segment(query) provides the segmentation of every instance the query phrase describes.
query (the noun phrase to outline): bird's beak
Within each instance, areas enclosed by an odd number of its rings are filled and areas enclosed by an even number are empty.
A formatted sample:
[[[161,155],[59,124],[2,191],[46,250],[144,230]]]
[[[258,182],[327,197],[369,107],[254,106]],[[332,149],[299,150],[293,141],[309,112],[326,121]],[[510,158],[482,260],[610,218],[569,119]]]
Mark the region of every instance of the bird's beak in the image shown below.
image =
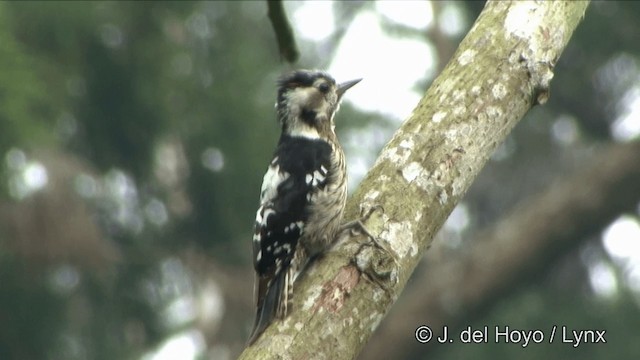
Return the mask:
[[[347,90],[355,85],[363,79],[354,79],[356,80],[347,81],[339,84],[337,88],[337,91],[338,97],[341,97],[346,91]]]

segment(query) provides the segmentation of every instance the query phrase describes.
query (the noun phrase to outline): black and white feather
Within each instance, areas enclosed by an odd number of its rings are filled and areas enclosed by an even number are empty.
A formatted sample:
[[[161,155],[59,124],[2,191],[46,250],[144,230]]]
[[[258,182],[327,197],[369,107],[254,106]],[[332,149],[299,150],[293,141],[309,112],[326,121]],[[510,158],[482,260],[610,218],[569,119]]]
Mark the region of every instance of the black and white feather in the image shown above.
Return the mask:
[[[293,293],[294,282],[310,258],[322,252],[332,243],[340,224],[346,200],[346,169],[344,155],[334,131],[335,127],[333,119],[345,90],[356,84],[359,80],[338,84],[325,72],[299,70],[284,77],[279,81],[278,96],[276,107],[282,131],[276,151],[263,179],[253,238],[254,267],[256,272],[255,290],[257,305],[256,318],[249,343],[253,343],[275,318],[284,318],[288,313]]]

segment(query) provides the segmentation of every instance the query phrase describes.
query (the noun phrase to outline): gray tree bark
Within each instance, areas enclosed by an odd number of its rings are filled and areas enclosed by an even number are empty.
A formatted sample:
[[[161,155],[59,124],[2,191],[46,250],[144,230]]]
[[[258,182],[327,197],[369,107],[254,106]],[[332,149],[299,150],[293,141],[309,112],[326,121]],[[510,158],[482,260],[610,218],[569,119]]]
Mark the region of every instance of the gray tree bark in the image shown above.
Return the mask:
[[[491,1],[486,6],[446,67],[432,85],[411,115],[385,147],[377,161],[347,205],[346,218],[357,218],[360,207],[368,208],[381,204],[385,212],[375,212],[366,224],[370,232],[378,237],[389,252],[370,245],[365,236],[346,233],[340,237],[334,249],[314,264],[296,284],[292,313],[283,321],[272,324],[255,344],[241,354],[240,359],[354,359],[360,351],[400,293],[433,237],[466,191],[493,151],[532,106],[546,102],[554,66],[574,30],[584,15],[589,2],[567,2]]]
[[[444,326],[448,326],[450,334],[456,327],[468,325],[470,315],[487,306],[516,285],[543,273],[554,263],[592,235],[598,232],[622,213],[633,210],[640,198],[640,163],[637,158],[640,153],[640,140],[625,144],[613,144],[603,149],[574,173],[563,177],[550,184],[547,190],[531,197],[486,231],[479,233],[467,247],[453,256],[447,256],[441,253],[436,258],[429,253],[423,270],[413,278],[414,294],[405,293],[390,317],[385,321],[361,355],[361,359],[406,359],[426,355],[435,347],[444,346],[432,340],[424,345],[418,342],[411,336],[419,326],[428,325],[433,331],[433,337],[440,335]]]

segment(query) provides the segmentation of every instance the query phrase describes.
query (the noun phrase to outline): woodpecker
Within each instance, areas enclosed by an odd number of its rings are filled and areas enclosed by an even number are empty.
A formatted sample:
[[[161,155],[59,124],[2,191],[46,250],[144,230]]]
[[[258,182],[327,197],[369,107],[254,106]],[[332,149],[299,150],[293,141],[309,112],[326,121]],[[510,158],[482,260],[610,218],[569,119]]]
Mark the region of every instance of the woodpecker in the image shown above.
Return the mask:
[[[257,211],[253,239],[254,266],[256,274],[254,290],[257,304],[254,326],[249,339],[250,346],[274,319],[286,317],[293,294],[293,286],[296,279],[309,260],[326,250],[332,243],[340,227],[347,196],[347,177],[345,156],[336,136],[334,118],[345,92],[362,79],[353,80],[338,84],[329,74],[321,71],[297,70],[279,78],[276,107],[277,118],[281,126],[281,134],[274,154],[263,180],[260,195],[260,205]]]

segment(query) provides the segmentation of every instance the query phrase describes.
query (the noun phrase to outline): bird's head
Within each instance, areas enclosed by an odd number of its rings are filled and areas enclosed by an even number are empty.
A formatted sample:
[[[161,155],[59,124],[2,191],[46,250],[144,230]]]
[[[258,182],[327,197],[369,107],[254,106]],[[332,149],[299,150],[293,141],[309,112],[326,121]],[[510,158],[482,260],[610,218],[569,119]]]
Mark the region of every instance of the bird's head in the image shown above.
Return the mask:
[[[342,96],[349,89],[362,79],[353,80],[338,84],[330,75],[321,71],[297,70],[280,78],[278,85],[278,96],[276,106],[279,120],[282,126],[283,133],[292,136],[300,136],[310,138],[326,138],[334,134],[334,116],[339,107]]]

